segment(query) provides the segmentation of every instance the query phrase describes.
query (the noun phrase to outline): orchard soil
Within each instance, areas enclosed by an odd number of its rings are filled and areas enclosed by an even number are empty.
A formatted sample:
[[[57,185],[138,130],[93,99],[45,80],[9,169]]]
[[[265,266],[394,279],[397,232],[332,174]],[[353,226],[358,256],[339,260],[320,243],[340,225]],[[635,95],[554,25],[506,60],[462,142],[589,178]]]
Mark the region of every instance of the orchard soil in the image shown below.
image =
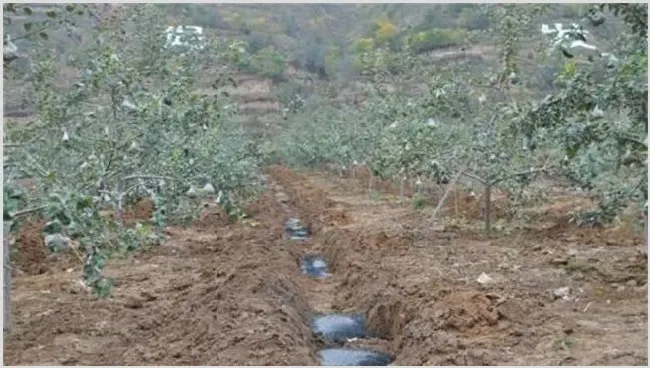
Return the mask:
[[[248,208],[249,221],[231,225],[219,210],[210,207],[193,227],[166,229],[166,243],[111,262],[106,272],[117,280],[111,298],[95,299],[78,281],[79,265],[72,255],[51,255],[43,251],[37,223],[24,225],[16,237],[14,248],[13,310],[14,329],[4,336],[4,365],[318,365],[317,352],[324,344],[313,336],[307,324],[310,312],[365,311],[375,338],[352,343],[379,348],[396,356],[394,365],[647,365],[647,256],[642,235],[625,228],[578,230],[566,224],[566,198],[539,211],[529,227],[486,235],[476,229],[478,203],[455,193],[439,219],[445,226],[428,222],[433,206],[417,211],[409,203],[396,204],[395,188],[377,183],[378,195],[368,195],[364,173],[342,178],[320,172],[298,172],[279,166],[269,168],[270,190]],[[315,252],[328,256],[333,276],[325,280],[312,280],[300,274],[298,260],[302,255]],[[314,235],[306,242],[289,241],[283,237],[284,220],[295,215],[310,226]],[[151,208],[141,204],[129,216],[146,218]],[[569,287],[567,299],[553,297],[553,289]],[[482,284],[476,280],[484,272],[492,281]]]

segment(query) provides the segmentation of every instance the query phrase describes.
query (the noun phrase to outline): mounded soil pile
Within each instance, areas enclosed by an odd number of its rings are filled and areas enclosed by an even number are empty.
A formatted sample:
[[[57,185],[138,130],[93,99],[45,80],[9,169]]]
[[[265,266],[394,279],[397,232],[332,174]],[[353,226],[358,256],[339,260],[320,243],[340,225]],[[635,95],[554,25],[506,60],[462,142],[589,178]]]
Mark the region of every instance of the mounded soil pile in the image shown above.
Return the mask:
[[[267,195],[251,205],[250,212],[259,224],[254,228],[239,224],[223,223],[224,214],[214,210],[203,215],[199,226],[188,229],[168,229],[169,241],[163,245],[112,265],[109,272],[117,281],[113,295],[105,300],[98,300],[84,292],[77,280],[78,271],[63,274],[52,271],[34,278],[17,278],[14,283],[14,329],[5,340],[5,364],[56,365],[285,365],[313,365],[317,363],[311,342],[312,334],[306,323],[306,306],[294,283],[301,273],[295,266],[296,255],[283,244],[288,242],[282,238],[282,216],[277,203]],[[220,219],[209,226],[209,219]]]

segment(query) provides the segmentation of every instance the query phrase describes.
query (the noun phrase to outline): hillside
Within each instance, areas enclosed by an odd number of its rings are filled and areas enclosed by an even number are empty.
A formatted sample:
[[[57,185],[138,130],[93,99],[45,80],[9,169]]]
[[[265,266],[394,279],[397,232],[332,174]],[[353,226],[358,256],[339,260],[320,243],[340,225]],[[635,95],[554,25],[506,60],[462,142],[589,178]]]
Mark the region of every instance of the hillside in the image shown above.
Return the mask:
[[[191,24],[203,27],[210,38],[220,40],[229,39],[244,40],[250,55],[269,48],[278,53],[281,69],[274,71],[242,65],[233,71],[252,88],[249,97],[243,92],[250,87],[240,86],[233,99],[240,104],[245,122],[255,124],[259,121],[254,116],[264,115],[267,123],[274,124],[281,120],[279,104],[286,104],[282,97],[295,91],[306,95],[322,89],[332,82],[337,85],[341,102],[359,101],[365,99],[365,85],[359,71],[353,64],[360,43],[378,37],[378,27],[383,26],[396,43],[417,32],[435,30],[443,40],[433,44],[421,57],[432,67],[449,62],[463,64],[472,61],[485,72],[498,66],[499,56],[496,39],[488,34],[491,21],[482,6],[467,4],[449,5],[387,4],[365,5],[331,5],[319,4],[294,6],[284,5],[244,5],[228,4],[200,6],[186,4],[182,5],[156,5],[160,10],[167,13],[167,24]],[[91,6],[92,16],[74,17],[73,25],[67,25],[65,30],[53,30],[48,40],[37,42],[57,54],[62,83],[73,70],[65,56],[68,50],[90,42],[87,31],[116,14],[115,5]],[[525,89],[532,91],[543,90],[559,67],[538,62],[545,59],[538,42],[520,59],[524,74],[540,76],[535,80],[531,80]],[[30,110],[29,89],[22,77],[5,80],[5,90],[12,89],[5,99],[5,111]],[[543,22],[567,22],[584,15],[588,6],[549,6],[536,23],[537,28]],[[594,36],[596,43],[619,31],[620,23],[611,18]],[[405,75],[403,86],[415,93],[421,92],[428,82],[419,76]],[[6,29],[6,33],[20,34],[24,16],[15,19]],[[17,45],[28,54],[35,46],[32,40],[23,39]],[[538,29],[530,29],[523,36],[520,43],[529,45],[527,38],[536,39]],[[19,70],[23,76],[31,63],[27,59],[20,59]],[[35,6],[36,13],[45,13],[49,6]],[[259,81],[258,87],[251,87],[253,78]]]

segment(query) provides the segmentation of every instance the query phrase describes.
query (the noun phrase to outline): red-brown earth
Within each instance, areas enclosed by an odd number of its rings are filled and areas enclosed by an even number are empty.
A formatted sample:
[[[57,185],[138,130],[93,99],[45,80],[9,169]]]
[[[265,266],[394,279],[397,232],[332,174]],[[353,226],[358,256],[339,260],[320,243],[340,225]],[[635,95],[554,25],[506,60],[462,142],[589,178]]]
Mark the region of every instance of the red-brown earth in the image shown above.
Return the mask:
[[[579,230],[565,224],[567,208],[554,202],[531,219],[541,226],[498,232],[488,236],[475,228],[478,204],[459,194],[439,217],[446,226],[428,224],[432,205],[420,211],[396,203],[396,188],[377,183],[382,194],[369,197],[364,175],[340,179],[324,173],[298,172],[279,166],[269,168],[270,190],[248,208],[249,221],[231,225],[219,211],[210,207],[194,227],[166,229],[167,241],[162,245],[135,253],[127,259],[113,259],[106,272],[117,280],[111,297],[97,300],[78,282],[79,264],[72,256],[52,256],[43,250],[39,222],[24,225],[16,236],[14,247],[13,330],[5,335],[4,364],[12,365],[316,365],[321,342],[313,336],[308,326],[309,311],[365,311],[376,338],[351,343],[385,350],[396,356],[395,365],[647,365],[647,256],[641,235],[624,228]],[[328,256],[334,276],[325,280],[312,280],[300,274],[299,256],[317,251]],[[283,238],[284,222],[292,214],[309,224],[314,234],[306,243]],[[569,287],[568,300],[553,298],[553,289]],[[135,217],[151,212],[144,203],[128,215]],[[484,271],[493,281],[482,285],[476,280]]]

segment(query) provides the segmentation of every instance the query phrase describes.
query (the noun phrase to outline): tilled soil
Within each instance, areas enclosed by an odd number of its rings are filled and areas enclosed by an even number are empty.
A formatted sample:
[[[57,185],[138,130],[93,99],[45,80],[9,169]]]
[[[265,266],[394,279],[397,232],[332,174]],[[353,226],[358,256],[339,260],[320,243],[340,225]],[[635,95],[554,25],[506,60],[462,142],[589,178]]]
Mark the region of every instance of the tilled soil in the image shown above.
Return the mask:
[[[310,332],[309,319],[313,312],[367,312],[369,327],[377,338],[356,340],[345,345],[370,347],[395,355],[395,365],[647,365],[647,258],[639,253],[643,237],[603,230],[579,230],[563,227],[488,236],[463,230],[445,231],[426,225],[427,211],[419,212],[396,204],[393,195],[370,199],[362,179],[336,179],[321,173],[298,173],[283,167],[270,167],[271,189],[247,210],[253,222],[230,225],[221,213],[211,208],[195,226],[187,229],[167,229],[168,241],[163,245],[111,263],[108,271],[118,281],[112,296],[102,301],[89,295],[77,281],[78,269],[52,265],[60,261],[44,255],[22,257],[12,286],[14,330],[5,335],[5,365],[318,365],[317,353],[325,345]],[[317,281],[301,274],[299,260],[305,253],[326,255],[332,276]],[[283,236],[284,221],[292,215],[309,225],[313,235],[306,241],[292,241]],[[553,289],[569,287],[568,299],[553,298]],[[484,271],[493,281],[484,285],[475,281]],[[32,249],[22,244],[17,236],[16,249]]]

